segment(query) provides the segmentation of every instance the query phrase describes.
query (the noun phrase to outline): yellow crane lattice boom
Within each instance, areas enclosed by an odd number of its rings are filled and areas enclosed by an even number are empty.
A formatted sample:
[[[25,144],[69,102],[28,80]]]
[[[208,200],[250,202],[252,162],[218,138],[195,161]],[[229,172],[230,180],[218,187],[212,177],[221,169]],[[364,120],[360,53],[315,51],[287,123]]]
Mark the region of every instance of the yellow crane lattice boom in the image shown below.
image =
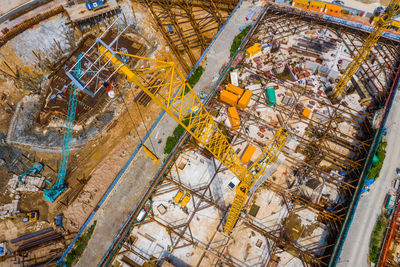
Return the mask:
[[[248,184],[244,182],[240,183],[237,187],[235,197],[226,221],[224,228],[224,233],[230,234],[240,215],[240,213],[247,199],[247,193],[250,188],[274,165],[277,159],[279,153],[285,145],[289,137],[287,130],[279,128],[273,137],[268,144],[264,149],[262,153],[256,161],[252,164],[248,170],[252,176],[252,180]]]
[[[400,6],[399,5],[400,0],[392,0],[383,15],[379,17],[373,29],[352,61],[347,68],[344,74],[340,78],[331,95],[332,99],[336,99],[342,94],[350,80],[357,71],[361,65],[364,60],[366,59],[370,52],[384,32],[390,25],[392,20],[392,17],[397,14]]]
[[[259,159],[248,169],[243,163],[232,147],[229,141],[222,132],[184,77],[177,68],[174,62],[167,62],[119,52],[112,51],[110,47],[100,46],[99,50],[104,61],[111,62],[112,66],[120,73],[125,75],[127,80],[134,83],[150,97],[183,127],[217,159],[238,177],[241,181],[237,187],[235,199],[232,205],[223,232],[230,233],[238,218],[241,210],[247,198],[248,189],[265,173],[267,169],[273,166],[279,152],[285,144],[288,137],[287,130],[279,129],[265,149]],[[120,60],[119,55],[142,60],[146,66],[132,70]]]

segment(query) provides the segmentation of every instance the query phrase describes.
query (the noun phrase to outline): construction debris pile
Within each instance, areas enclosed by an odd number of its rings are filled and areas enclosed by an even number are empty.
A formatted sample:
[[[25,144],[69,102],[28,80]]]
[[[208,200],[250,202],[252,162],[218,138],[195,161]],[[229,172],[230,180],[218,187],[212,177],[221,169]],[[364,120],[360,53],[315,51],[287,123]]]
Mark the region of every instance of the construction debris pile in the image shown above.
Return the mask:
[[[4,219],[9,217],[17,215],[19,212],[18,207],[19,199],[15,199],[10,202],[12,203],[5,204],[1,206],[0,207],[0,219]]]
[[[21,181],[19,181],[20,175],[14,175],[9,180],[7,184],[7,189],[10,193],[9,196],[13,199],[10,203],[0,206],[0,219],[8,218],[10,217],[14,217],[20,213],[18,206],[21,196],[20,194],[27,192],[37,192],[43,189],[44,184],[46,178],[42,176],[35,176],[27,175],[23,177]]]
[[[45,177],[39,176],[40,177],[34,176],[26,175],[21,182],[18,180],[19,176],[17,175],[13,175],[13,176],[8,182],[8,191],[10,191],[12,195],[13,194],[20,192],[34,192],[38,191],[42,189],[44,185]]]

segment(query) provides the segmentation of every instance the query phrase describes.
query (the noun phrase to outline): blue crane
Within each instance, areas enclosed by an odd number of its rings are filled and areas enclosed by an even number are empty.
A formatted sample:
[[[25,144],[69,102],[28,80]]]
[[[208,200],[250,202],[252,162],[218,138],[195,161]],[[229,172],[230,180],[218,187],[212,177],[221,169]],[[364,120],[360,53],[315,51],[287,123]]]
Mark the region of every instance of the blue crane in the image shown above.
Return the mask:
[[[43,168],[43,164],[41,163],[34,163],[33,167],[28,170],[18,177],[18,181],[22,183],[25,183],[22,179],[27,175],[31,173],[35,174],[35,175],[40,173],[40,172]]]
[[[65,183],[65,179],[68,163],[69,156],[69,152],[71,147],[71,140],[72,136],[77,104],[79,91],[77,86],[73,83],[71,83],[71,90],[69,98],[68,107],[67,118],[65,130],[63,138],[63,144],[60,165],[56,182],[51,188],[44,190],[44,196],[49,202],[54,202],[58,196],[62,194],[67,188],[67,184]],[[75,67],[74,72],[74,76],[79,79],[81,74],[81,60],[84,54],[80,53],[78,57],[78,61]]]

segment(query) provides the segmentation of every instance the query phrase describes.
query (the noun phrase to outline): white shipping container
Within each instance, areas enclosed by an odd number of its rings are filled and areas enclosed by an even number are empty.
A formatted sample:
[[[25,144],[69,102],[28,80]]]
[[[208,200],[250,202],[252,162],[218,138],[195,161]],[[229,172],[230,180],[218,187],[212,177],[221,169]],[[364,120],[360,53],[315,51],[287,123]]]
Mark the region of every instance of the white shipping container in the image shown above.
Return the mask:
[[[231,71],[230,74],[231,83],[236,86],[239,86],[238,79],[238,75],[237,71]]]
[[[146,214],[146,212],[143,208],[138,215],[137,217],[137,221],[139,221],[139,222],[143,220]]]

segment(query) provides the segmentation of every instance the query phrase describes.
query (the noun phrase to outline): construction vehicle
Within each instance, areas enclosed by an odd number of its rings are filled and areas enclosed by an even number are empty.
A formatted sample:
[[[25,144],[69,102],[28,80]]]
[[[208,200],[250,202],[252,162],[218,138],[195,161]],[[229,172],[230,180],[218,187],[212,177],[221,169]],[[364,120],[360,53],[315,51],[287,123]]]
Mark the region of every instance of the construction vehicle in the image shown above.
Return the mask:
[[[58,228],[63,232],[65,232],[65,230],[63,226],[63,215],[62,213],[56,216],[54,221],[57,228]]]
[[[40,173],[43,168],[43,164],[41,163],[34,163],[34,165],[28,170],[18,177],[18,181],[22,183],[26,183],[22,179],[29,174],[31,174],[36,175]]]
[[[184,209],[188,203],[189,202],[191,198],[190,194],[186,193],[183,199],[181,200],[180,204]]]
[[[236,188],[236,194],[225,223],[224,230],[225,234],[230,234],[239,217],[242,209],[248,197],[248,190],[275,164],[279,152],[281,151],[289,137],[288,131],[281,128],[277,130],[273,138],[263,151],[260,157],[248,169],[237,154],[219,127],[179,70],[176,66],[174,62],[167,62],[114,51],[108,46],[100,44],[98,49],[101,59],[112,67],[119,73],[124,74],[129,82],[133,82],[182,126],[199,144],[205,148],[218,160],[223,164],[239,178],[240,182]],[[121,56],[127,56],[150,63],[151,67],[137,68],[133,71],[122,61]],[[175,202],[179,201],[183,193],[178,192],[177,196],[174,199]],[[152,76],[153,72],[157,74]]]
[[[348,83],[357,71],[362,64],[362,62],[366,59],[370,52],[384,32],[386,30],[390,27],[392,21],[392,17],[397,14],[400,8],[400,0],[392,0],[386,9],[385,13],[382,16],[378,18],[373,29],[366,40],[364,42],[362,46],[358,51],[354,58],[347,68],[344,74],[340,78],[338,83],[337,83],[330,96],[332,100],[336,100],[343,92],[346,88]]]
[[[9,252],[7,248],[7,242],[5,241],[3,242],[1,242],[0,245],[0,257],[6,256],[8,253]]]
[[[60,195],[66,190],[67,186],[65,182],[65,178],[67,169],[69,156],[69,152],[71,147],[71,141],[74,123],[78,98],[79,91],[78,86],[71,82],[71,87],[68,105],[67,118],[65,130],[63,138],[63,144],[60,165],[56,181],[51,188],[44,190],[44,196],[49,202],[54,202],[59,195]],[[81,60],[83,56],[82,53],[78,55],[78,62],[75,67],[74,74],[75,77],[79,77],[81,74]]]
[[[31,212],[23,213],[19,213],[15,215],[9,217],[7,218],[13,219],[17,219],[22,217],[22,221],[25,223],[30,222],[36,222],[39,216],[38,212],[37,211],[33,211]]]
[[[95,10],[100,7],[104,5],[105,4],[105,0],[86,0],[85,3],[87,9],[90,10]]]
[[[36,222],[38,218],[39,215],[38,212],[34,211],[35,212],[30,212],[26,213],[26,217],[23,218],[23,222]]]
[[[184,195],[184,191],[180,190],[179,190],[177,194],[174,198],[173,201],[178,204],[179,203],[180,203]]]

